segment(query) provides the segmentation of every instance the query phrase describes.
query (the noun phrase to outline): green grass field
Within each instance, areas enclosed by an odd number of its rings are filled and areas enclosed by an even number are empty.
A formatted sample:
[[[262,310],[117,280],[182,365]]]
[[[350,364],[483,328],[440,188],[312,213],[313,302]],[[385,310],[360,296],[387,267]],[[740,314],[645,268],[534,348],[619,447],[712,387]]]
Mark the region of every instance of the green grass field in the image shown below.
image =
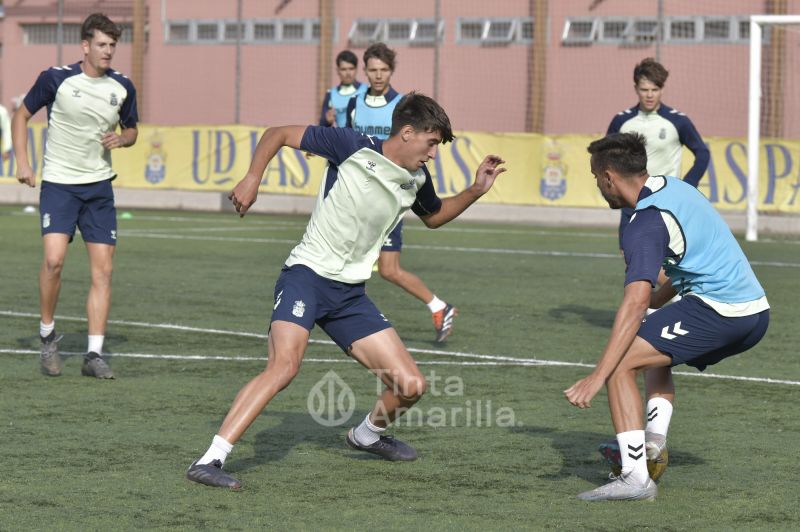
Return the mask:
[[[710,378],[684,366],[676,377],[677,399],[670,435],[670,463],[655,503],[583,503],[574,495],[603,483],[607,474],[596,446],[613,434],[603,391],[585,412],[568,405],[561,392],[588,372],[604,346],[622,292],[623,262],[616,251],[616,229],[543,228],[528,225],[457,223],[433,232],[416,223],[407,224],[403,262],[440,296],[461,309],[452,338],[437,346],[426,307],[377,277],[368,284],[370,296],[393,323],[433,385],[409,420],[399,422],[393,433],[418,448],[421,459],[412,463],[388,463],[350,451],[344,444],[345,431],[371,408],[377,388],[375,378],[345,356],[316,329],[300,374],[251,427],[225,465],[244,484],[243,492],[231,492],[194,485],[183,478],[187,465],[205,451],[238,389],[264,366],[273,286],[281,265],[303,230],[306,218],[276,216],[133,211],[131,219],[121,219],[114,277],[114,302],[105,346],[118,379],[106,382],[80,377],[80,355],[86,348],[85,298],[88,285],[87,258],[80,237],[71,245],[56,320],[67,359],[63,377],[47,378],[38,373],[38,273],[41,251],[36,215],[23,215],[21,206],[0,206],[0,357],[1,440],[0,530],[260,529],[439,530],[549,529],[580,530],[797,530],[800,526],[797,458],[800,454],[800,366],[797,362],[800,240],[788,237],[743,244],[772,304],[771,330],[757,348],[709,368]],[[318,423],[308,407],[332,381],[352,389],[355,406],[352,421],[336,427]]]

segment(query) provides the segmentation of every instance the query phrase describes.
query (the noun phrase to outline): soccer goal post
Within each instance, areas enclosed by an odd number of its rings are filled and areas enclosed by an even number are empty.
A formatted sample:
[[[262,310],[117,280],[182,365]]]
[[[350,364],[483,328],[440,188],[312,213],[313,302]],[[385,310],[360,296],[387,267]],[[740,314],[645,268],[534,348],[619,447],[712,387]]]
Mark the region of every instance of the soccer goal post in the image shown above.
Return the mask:
[[[749,54],[750,58],[749,81],[748,126],[748,185],[746,219],[746,233],[745,237],[747,241],[756,241],[758,237],[758,212],[759,190],[760,152],[760,133],[762,88],[762,48],[764,27],[781,25],[800,24],[800,15],[752,15],[750,19],[750,43]]]

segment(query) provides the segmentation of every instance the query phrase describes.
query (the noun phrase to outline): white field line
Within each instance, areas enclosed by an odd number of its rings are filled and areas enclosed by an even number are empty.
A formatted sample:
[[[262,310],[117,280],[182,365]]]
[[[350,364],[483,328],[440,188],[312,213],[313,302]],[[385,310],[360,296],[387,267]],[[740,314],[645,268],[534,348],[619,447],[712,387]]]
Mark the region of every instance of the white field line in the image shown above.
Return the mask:
[[[284,228],[304,228],[307,223],[276,220],[261,220],[250,217],[245,223],[237,218],[225,217],[209,217],[142,215],[135,215],[134,221],[156,221],[202,223],[207,223],[215,226],[226,224],[237,224],[238,229],[244,229],[243,224],[251,226],[255,225],[261,228],[279,227]],[[616,231],[594,233],[590,232],[564,231],[557,231],[537,229],[503,229],[481,228],[451,227],[438,228],[436,232],[443,232],[485,234],[510,234],[548,236],[567,236],[606,239],[618,239]],[[800,240],[761,238],[757,241],[749,244],[757,245],[762,243],[800,245]],[[406,225],[405,229],[413,231],[430,231],[424,226]],[[147,230],[137,229],[128,229],[124,232],[135,232],[140,233]],[[12,215],[33,216],[29,213],[13,212]],[[180,228],[172,228],[171,231],[176,232],[184,230]],[[151,231],[161,231],[161,229],[151,229]],[[233,231],[238,230],[231,227],[229,230]],[[132,222],[125,221],[125,226]]]
[[[409,352],[462,359],[475,359],[479,361],[418,361],[418,364],[474,366],[560,366],[593,368],[594,364],[513,357],[500,355],[489,355],[454,351],[414,348],[408,347]],[[266,339],[268,335],[262,334],[216,329],[208,329],[172,324],[159,324],[121,320],[109,320],[109,324],[210,334]],[[777,379],[762,377],[749,377],[709,373],[672,371],[676,375],[734,381],[800,386],[800,381]],[[133,353],[129,354],[119,353],[110,356],[120,357],[187,360],[220,360],[241,361],[266,360],[266,357],[252,357],[201,355],[168,355]],[[0,310],[0,316],[38,318],[38,314],[27,313],[5,310]],[[27,350],[0,349],[0,353],[13,354],[35,354],[39,351]],[[306,358],[307,362],[330,362],[349,361],[349,359],[324,359]],[[57,316],[57,320],[85,322],[86,318]],[[324,345],[335,345],[332,341],[310,339],[310,343]]]
[[[579,252],[536,250],[452,246],[430,245],[422,245],[404,244],[404,248],[411,249],[476,253],[488,253],[514,255],[585,258],[608,259],[621,260],[620,253],[599,253]],[[121,237],[168,239],[204,241],[256,243],[273,244],[297,244],[297,239],[256,238],[212,236],[199,236],[180,234],[173,234],[121,232]],[[800,268],[800,263],[772,261],[749,261],[752,266],[768,266],[782,268]]]

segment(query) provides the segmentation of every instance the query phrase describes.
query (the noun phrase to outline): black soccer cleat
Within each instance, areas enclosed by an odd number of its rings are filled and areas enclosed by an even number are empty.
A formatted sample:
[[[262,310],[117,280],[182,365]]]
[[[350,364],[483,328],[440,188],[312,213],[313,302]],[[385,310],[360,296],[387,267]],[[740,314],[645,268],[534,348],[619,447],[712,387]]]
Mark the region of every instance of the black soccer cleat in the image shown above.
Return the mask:
[[[49,376],[60,376],[63,368],[63,362],[58,349],[58,344],[64,335],[56,335],[54,330],[46,337],[40,337],[41,341],[40,366],[42,374]]]
[[[354,449],[374,454],[390,461],[414,461],[417,457],[417,451],[412,447],[404,443],[389,436],[380,436],[379,440],[368,446],[362,446],[355,441],[353,434],[353,428],[348,433],[346,439],[348,445]]]
[[[208,464],[197,464],[197,461],[193,462],[188,469],[186,475],[187,479],[191,481],[213,487],[228,488],[232,490],[240,490],[242,486],[240,482],[222,470],[222,462],[219,460],[214,460]]]
[[[452,334],[454,318],[458,315],[458,310],[453,306],[449,304],[446,304],[445,308],[432,314],[433,321],[436,332],[436,337],[435,341],[438,343],[442,343]]]

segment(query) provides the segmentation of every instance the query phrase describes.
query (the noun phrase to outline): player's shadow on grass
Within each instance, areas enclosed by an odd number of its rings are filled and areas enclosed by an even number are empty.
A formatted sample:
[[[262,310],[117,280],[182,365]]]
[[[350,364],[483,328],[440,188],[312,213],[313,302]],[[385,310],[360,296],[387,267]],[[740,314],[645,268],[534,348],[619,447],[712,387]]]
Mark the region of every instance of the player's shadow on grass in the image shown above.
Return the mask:
[[[583,305],[565,305],[563,306],[554,308],[549,311],[549,315],[557,320],[561,320],[576,316],[590,325],[603,328],[610,329],[613,325],[617,310],[591,308]]]
[[[232,465],[232,470],[237,471],[245,470],[271,462],[276,462],[281,460],[298,445],[305,444],[324,449],[345,448],[346,427],[327,427],[319,424],[306,412],[301,413],[272,410],[267,410],[269,417],[280,419],[280,424],[258,432],[255,439],[253,456],[238,458]]]
[[[562,455],[561,467],[557,472],[541,474],[537,477],[546,480],[562,480],[572,476],[576,476],[591,482],[607,480],[610,469],[607,463],[600,455],[597,449],[599,444],[610,439],[611,435],[585,431],[564,431],[548,427],[522,426],[509,429],[515,433],[528,435],[537,440],[547,438],[551,440],[551,446]],[[700,456],[669,448],[669,469],[695,466],[705,464],[705,460]]]

